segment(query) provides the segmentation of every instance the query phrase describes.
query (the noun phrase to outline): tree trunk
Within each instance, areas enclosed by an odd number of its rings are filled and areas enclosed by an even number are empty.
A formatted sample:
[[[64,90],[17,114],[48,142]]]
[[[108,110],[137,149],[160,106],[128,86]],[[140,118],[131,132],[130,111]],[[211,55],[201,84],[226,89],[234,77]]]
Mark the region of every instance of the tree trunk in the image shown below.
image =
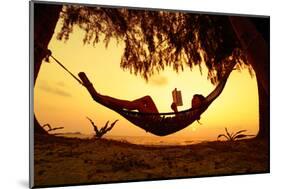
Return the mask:
[[[258,79],[257,81],[259,97],[259,131],[257,137],[258,138],[265,138],[269,139],[269,131],[270,115],[269,111],[270,107],[269,102],[269,97],[266,93],[263,87],[262,86],[261,81],[260,83]]]
[[[240,42],[242,47],[246,53],[248,61],[252,66],[255,72],[257,81],[258,88],[259,104],[259,130],[257,138],[269,139],[269,118],[270,120],[269,111],[270,107],[269,106],[269,46],[266,42],[262,36],[257,30],[255,26],[248,18],[242,17],[230,17],[230,21],[237,36]]]
[[[33,29],[34,35],[33,47],[34,51],[34,61],[33,59],[34,67],[34,85],[35,87],[37,77],[39,73],[42,61],[46,55],[46,50],[49,43],[54,33],[55,28],[58,20],[59,18],[59,14],[63,6],[59,5],[55,5],[40,3],[34,3],[34,31]],[[34,133],[47,134],[47,133],[40,125],[34,113]]]

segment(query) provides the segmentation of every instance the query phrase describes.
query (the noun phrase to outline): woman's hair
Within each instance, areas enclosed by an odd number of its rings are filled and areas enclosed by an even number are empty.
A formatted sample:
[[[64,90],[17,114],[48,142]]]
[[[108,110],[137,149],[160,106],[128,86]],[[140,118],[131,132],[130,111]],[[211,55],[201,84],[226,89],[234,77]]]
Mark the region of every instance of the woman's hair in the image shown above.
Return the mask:
[[[193,94],[192,103],[192,108],[199,108],[202,104],[202,103],[205,99],[205,97],[203,95],[199,94],[195,94],[194,96]]]
[[[205,97],[203,95],[199,94],[195,94],[193,97],[193,98],[197,98],[201,101],[205,100]]]

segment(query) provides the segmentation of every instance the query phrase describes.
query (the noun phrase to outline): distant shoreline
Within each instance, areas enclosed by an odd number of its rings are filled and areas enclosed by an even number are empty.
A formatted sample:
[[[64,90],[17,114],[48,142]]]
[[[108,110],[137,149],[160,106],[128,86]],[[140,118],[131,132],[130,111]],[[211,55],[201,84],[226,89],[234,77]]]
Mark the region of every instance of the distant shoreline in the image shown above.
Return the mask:
[[[164,145],[175,146],[179,145],[182,146],[194,144],[198,144],[204,142],[213,142],[217,140],[189,140],[182,137],[175,137],[165,138],[161,137],[145,136],[109,136],[111,135],[103,137],[103,138],[111,140],[122,141],[130,143],[139,145],[160,146]],[[55,137],[56,136],[59,136],[69,138],[89,139],[91,139],[95,136],[83,134],[79,132],[71,132],[69,133],[56,133]]]

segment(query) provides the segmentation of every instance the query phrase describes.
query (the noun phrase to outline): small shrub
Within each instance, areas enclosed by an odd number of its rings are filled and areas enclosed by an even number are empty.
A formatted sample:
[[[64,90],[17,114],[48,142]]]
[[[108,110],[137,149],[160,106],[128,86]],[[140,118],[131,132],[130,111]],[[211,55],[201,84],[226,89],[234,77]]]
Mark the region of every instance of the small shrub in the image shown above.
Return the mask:
[[[102,138],[102,136],[103,136],[113,128],[118,120],[116,120],[112,123],[111,123],[110,127],[108,127],[109,121],[106,122],[105,126],[99,129],[98,128],[95,124],[91,119],[87,117],[87,118],[91,123],[94,129],[95,133],[95,138]]]
[[[251,135],[241,134],[243,133],[247,131],[248,130],[240,130],[235,133],[231,133],[231,135],[228,131],[226,127],[225,130],[226,133],[224,134],[219,134],[217,138],[217,140],[218,140],[223,137],[227,139],[229,141],[233,141],[241,139],[252,136],[253,136],[255,135]]]
[[[50,124],[46,123],[48,124],[44,124],[42,127],[44,128],[45,127],[49,128],[47,129],[49,130],[45,130],[48,132],[61,129],[65,128],[63,127],[58,127],[52,128]]]

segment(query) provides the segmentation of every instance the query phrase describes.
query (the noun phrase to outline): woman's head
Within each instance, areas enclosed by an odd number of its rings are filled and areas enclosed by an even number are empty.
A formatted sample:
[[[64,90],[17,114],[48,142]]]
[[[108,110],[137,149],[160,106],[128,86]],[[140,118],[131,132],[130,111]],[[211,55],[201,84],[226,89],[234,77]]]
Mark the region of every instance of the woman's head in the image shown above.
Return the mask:
[[[194,96],[193,94],[192,103],[192,108],[199,108],[202,104],[205,99],[205,97],[203,95],[199,94],[195,94]]]

